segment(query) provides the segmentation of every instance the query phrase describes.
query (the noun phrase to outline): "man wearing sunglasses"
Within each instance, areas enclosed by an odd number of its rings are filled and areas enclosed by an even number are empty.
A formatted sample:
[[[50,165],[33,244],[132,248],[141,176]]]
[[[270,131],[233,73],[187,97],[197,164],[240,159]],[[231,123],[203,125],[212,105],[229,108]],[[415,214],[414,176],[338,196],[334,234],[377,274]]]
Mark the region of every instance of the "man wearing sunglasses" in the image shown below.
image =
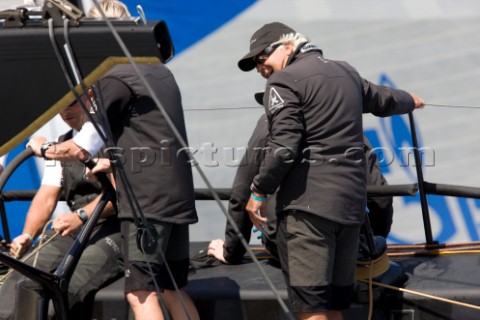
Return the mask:
[[[237,170],[233,184],[230,198],[228,204],[228,210],[247,243],[250,242],[252,223],[245,211],[245,207],[250,197],[250,186],[254,177],[258,173],[264,157],[267,151],[266,144],[269,136],[268,121],[265,113],[259,118],[247,145],[247,152],[242,158]],[[238,264],[242,262],[246,251],[232,225],[227,220],[225,232],[225,239],[215,239],[210,242],[208,248],[208,255],[212,256],[226,264]],[[373,235],[387,238],[393,221],[393,196],[380,196],[368,195],[367,200],[367,207],[369,214],[369,219]],[[271,254],[273,259],[278,260],[278,252],[276,246],[276,231],[275,194],[268,196],[266,214],[267,224],[263,226],[259,237],[264,245],[266,250]],[[367,159],[367,185],[374,186],[385,186],[389,184],[381,172],[380,165],[378,158],[368,138],[364,135],[364,148]],[[263,104],[263,92],[255,93],[255,98],[259,104]]]
[[[267,154],[251,186],[251,194],[246,209],[254,225],[260,229],[265,225],[266,195],[276,193],[277,229],[277,240],[280,262],[287,284],[291,310],[296,313],[299,319],[343,319],[341,311],[350,307],[355,277],[355,268],[360,228],[362,224],[366,205],[366,164],[363,143],[362,112],[369,112],[381,116],[405,113],[424,106],[423,100],[417,96],[404,91],[378,86],[362,78],[354,68],[347,63],[324,58],[321,50],[304,36],[282,23],[274,22],[265,25],[255,32],[250,40],[250,50],[237,64],[242,71],[257,70],[267,81],[263,103],[267,114],[270,136],[266,144],[272,151]]]

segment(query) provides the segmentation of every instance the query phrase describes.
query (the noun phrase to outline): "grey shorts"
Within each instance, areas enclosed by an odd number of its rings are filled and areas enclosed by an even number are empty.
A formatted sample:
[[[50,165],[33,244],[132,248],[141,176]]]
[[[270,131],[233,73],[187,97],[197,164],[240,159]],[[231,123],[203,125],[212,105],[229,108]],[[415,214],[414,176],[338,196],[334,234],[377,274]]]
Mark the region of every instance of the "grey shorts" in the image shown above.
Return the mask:
[[[321,312],[331,310],[340,310],[349,308],[352,299],[359,239],[360,225],[356,226],[343,225],[306,212],[293,210],[282,213],[279,219],[277,238],[278,248],[281,266],[287,285],[290,305],[293,312]]]
[[[122,250],[125,266],[125,291],[126,293],[138,290],[155,291],[158,289],[175,290],[174,281],[179,288],[183,288],[188,283],[189,257],[189,234],[188,225],[182,225],[156,222],[152,223],[158,234],[158,243],[157,250],[151,254],[144,254],[138,249],[136,240],[137,232],[137,227],[132,221],[126,220],[121,223],[122,241]],[[164,259],[165,257],[169,270],[167,269]]]

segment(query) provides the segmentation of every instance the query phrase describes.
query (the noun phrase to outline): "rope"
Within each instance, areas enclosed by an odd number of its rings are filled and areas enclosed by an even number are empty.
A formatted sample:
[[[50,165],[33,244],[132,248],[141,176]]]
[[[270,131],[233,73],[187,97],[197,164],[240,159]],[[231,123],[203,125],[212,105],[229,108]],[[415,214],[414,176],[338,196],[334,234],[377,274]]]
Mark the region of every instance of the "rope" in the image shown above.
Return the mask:
[[[193,154],[189,150],[188,146],[161,103],[156,94],[142,73],[141,73],[130,52],[109,20],[102,11],[100,11],[105,21],[113,36],[129,61],[143,84],[158,108],[164,116],[165,120],[182,147],[184,147],[196,170],[210,191],[214,199],[227,219],[227,221],[231,223],[236,235],[246,250],[252,257],[252,259],[262,276],[265,280],[276,298],[282,310],[287,318],[292,320],[296,319],[283,300],[268,274],[265,271],[257,259],[251,251],[249,246],[232,217],[229,214],[226,208],[204,172],[200,167]],[[99,5],[97,0],[92,0],[98,9]]]
[[[385,251],[382,255],[375,259],[363,261],[364,260],[357,260],[356,275],[356,280],[365,280],[370,278],[374,278],[384,273],[388,270],[390,266],[388,257]]]
[[[216,111],[235,110],[256,109],[260,110],[263,107],[259,106],[252,107],[250,106],[239,106],[235,107],[213,107],[197,108],[193,107],[185,108],[184,111]],[[429,103],[425,103],[425,106],[435,107],[452,108],[457,108],[476,109],[480,109],[480,106],[460,105],[443,104]]]
[[[256,107],[240,106],[238,107],[216,107],[196,108],[192,107],[188,108],[184,108],[184,111],[217,111],[236,110],[240,110],[253,109],[262,110],[264,109],[260,106]]]
[[[185,108],[184,111],[216,111],[235,110],[254,109],[258,109],[259,111],[262,107],[261,106],[255,107],[243,106],[239,106],[237,107],[215,107],[197,108],[193,107]],[[452,108],[457,108],[476,109],[480,109],[480,106],[459,105],[441,104],[429,103],[425,103],[425,106],[435,107]]]
[[[370,320],[372,319],[373,311],[373,287],[372,283],[373,279],[373,274],[374,264],[372,263],[370,263],[369,272],[368,282],[369,300],[368,318],[366,319]]]
[[[370,286],[374,285],[388,289],[420,296],[430,299],[448,303],[473,309],[480,310],[480,306],[445,298],[440,297],[412,290],[393,286],[372,280],[376,275],[384,267],[385,259],[388,263],[388,257],[410,256],[431,255],[463,254],[480,253],[480,242],[470,243],[441,244],[425,245],[427,244],[411,245],[392,245],[388,246],[387,250],[393,250],[398,252],[387,252],[376,260],[377,266],[369,261],[357,261],[357,281],[369,284],[369,290],[371,290]],[[368,269],[372,271],[371,275],[367,277]],[[401,252],[401,250],[411,250],[409,251]],[[370,300],[372,300],[372,296],[370,294]],[[428,248],[434,248],[429,250]]]
[[[402,245],[398,244],[388,245],[388,249],[395,250],[405,249],[420,248],[424,249],[431,248],[429,249],[438,248],[452,248],[468,246],[474,246],[480,248],[480,242],[476,241],[478,242],[464,242],[445,244],[410,244]]]
[[[450,299],[439,297],[432,295],[423,293],[416,291],[403,288],[401,288],[389,285],[374,281],[372,281],[372,284],[392,290],[407,293],[424,297],[431,299],[448,303],[465,307],[471,308],[476,310],[480,310],[480,306],[462,302]],[[367,283],[367,281],[365,280],[358,280],[361,282]]]
[[[389,269],[390,265],[388,257],[385,251],[379,257],[375,259],[363,260],[357,260],[356,275],[356,279],[360,281],[367,280],[368,286],[369,299],[368,318],[369,320],[372,319],[373,313],[373,286],[372,284],[373,278],[378,276],[384,273]]]
[[[455,108],[461,108],[476,109],[480,109],[480,106],[476,106],[460,105],[455,105],[443,104],[425,103],[426,106],[438,107]]]
[[[35,266],[37,261],[38,254],[40,250],[56,238],[59,234],[59,232],[57,232],[48,239],[43,244],[44,235],[46,228],[49,224],[53,222],[53,220],[50,220],[44,227],[40,236],[40,240],[39,245],[23,258],[22,257],[21,262],[25,262],[29,260],[33,255],[35,255],[35,259],[32,265],[33,266]],[[8,272],[2,276],[0,278],[0,283],[4,283],[5,279],[16,269],[10,268]]]
[[[480,253],[480,242],[473,242],[471,243],[440,244],[427,245],[423,244],[417,245],[392,245],[387,247],[388,256],[392,257],[413,256],[420,256],[455,254],[459,254]]]
[[[45,225],[42,230],[42,232],[40,236],[39,244],[39,248],[42,248],[43,246],[43,242],[45,233],[48,225],[52,224],[53,222],[53,220],[49,220]],[[37,263],[39,254],[38,254],[40,249],[39,249],[35,251],[35,257],[34,261],[32,265],[35,267]],[[55,238],[59,233],[60,232],[56,232],[50,239],[48,239],[46,240],[49,241],[44,244],[48,243]]]
[[[413,256],[420,256],[425,255],[423,256],[434,255],[438,255],[459,254],[463,254],[480,253],[480,250],[453,250],[449,249],[451,250],[434,250],[416,251],[402,252],[398,252],[388,253],[388,256],[392,257]]]
[[[431,255],[461,254],[480,253],[480,242],[473,242],[473,246],[468,243],[445,244],[429,245],[420,244],[418,245],[389,245],[385,254],[388,257],[393,257]],[[257,259],[270,259],[272,257],[263,246],[252,246],[250,251],[254,252]],[[357,276],[360,279],[367,279],[367,271],[363,270],[364,266],[369,264],[369,261],[359,261],[357,263]],[[388,259],[383,255],[377,259],[382,259],[374,263],[378,264],[376,268],[382,267],[388,269]],[[374,277],[375,277],[382,273],[378,269],[374,269]],[[245,259],[251,259],[250,255],[246,254]],[[403,249],[412,249],[409,251],[403,251]],[[427,249],[432,248],[434,249]]]
[[[394,245],[388,246],[388,250],[394,250],[418,248],[423,249],[427,247],[442,248],[446,249],[425,250],[401,252],[384,252],[378,259],[362,261],[357,259],[356,277],[357,281],[368,284],[369,294],[369,307],[368,320],[373,316],[373,285],[420,296],[473,309],[480,310],[480,306],[475,305],[454,300],[435,296],[411,290],[388,285],[378,282],[372,280],[388,270],[390,265],[388,257],[404,256],[411,255],[435,255],[480,253],[480,250],[468,250],[468,248],[480,248],[480,242],[474,242],[474,245],[469,245],[469,243],[443,244],[425,245]],[[263,247],[251,247],[252,251],[257,252],[256,256],[260,259],[264,259],[273,257],[269,253],[261,252],[266,249]]]

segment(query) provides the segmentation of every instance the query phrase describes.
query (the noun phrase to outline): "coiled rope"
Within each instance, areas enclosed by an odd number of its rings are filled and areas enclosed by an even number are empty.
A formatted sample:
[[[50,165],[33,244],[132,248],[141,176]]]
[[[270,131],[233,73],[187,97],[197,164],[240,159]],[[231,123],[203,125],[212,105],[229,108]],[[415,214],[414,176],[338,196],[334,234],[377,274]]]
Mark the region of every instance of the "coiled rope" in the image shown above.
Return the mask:
[[[480,242],[472,242],[468,243],[444,244],[434,244],[426,245],[422,244],[414,245],[389,245],[386,252],[376,260],[371,261],[357,261],[357,281],[368,284],[369,292],[369,314],[368,319],[371,319],[373,307],[373,285],[396,291],[419,296],[438,301],[473,309],[480,310],[480,306],[437,296],[394,286],[375,281],[373,279],[388,270],[389,262],[388,257],[423,256],[459,254],[465,254],[480,253]]]
[[[368,284],[369,304],[368,319],[371,319],[373,314],[373,285],[395,291],[407,293],[443,302],[478,310],[480,310],[480,306],[450,299],[436,296],[412,290],[393,286],[372,280],[386,272],[390,266],[390,262],[389,257],[424,256],[440,255],[459,254],[476,254],[480,253],[480,242],[464,242],[466,243],[442,244],[431,244],[391,245],[387,246],[387,250],[376,259],[366,260],[357,260],[356,275],[357,281]],[[253,247],[252,251],[256,252],[257,259],[267,259],[273,257],[266,251],[264,247]]]
[[[49,220],[45,225],[42,230],[42,233],[41,233],[39,242],[37,247],[31,251],[28,255],[21,259],[22,263],[28,261],[35,254],[35,258],[32,265],[33,266],[35,267],[38,259],[38,257],[40,250],[56,238],[59,234],[59,231],[54,234],[48,239],[43,243],[43,241],[45,237],[45,233],[49,224],[50,224],[54,221],[53,220]],[[13,268],[10,268],[9,271],[2,276],[0,278],[0,283],[3,283],[6,279],[14,270]]]

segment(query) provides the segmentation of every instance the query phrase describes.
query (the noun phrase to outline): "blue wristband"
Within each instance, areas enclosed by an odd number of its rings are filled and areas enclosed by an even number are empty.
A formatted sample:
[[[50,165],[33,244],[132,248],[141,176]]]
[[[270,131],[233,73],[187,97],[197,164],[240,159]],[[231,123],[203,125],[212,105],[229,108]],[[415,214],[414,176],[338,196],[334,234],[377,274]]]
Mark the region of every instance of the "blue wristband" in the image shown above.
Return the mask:
[[[251,193],[251,198],[257,201],[262,202],[266,201],[266,197],[261,197],[254,195],[256,194]]]

